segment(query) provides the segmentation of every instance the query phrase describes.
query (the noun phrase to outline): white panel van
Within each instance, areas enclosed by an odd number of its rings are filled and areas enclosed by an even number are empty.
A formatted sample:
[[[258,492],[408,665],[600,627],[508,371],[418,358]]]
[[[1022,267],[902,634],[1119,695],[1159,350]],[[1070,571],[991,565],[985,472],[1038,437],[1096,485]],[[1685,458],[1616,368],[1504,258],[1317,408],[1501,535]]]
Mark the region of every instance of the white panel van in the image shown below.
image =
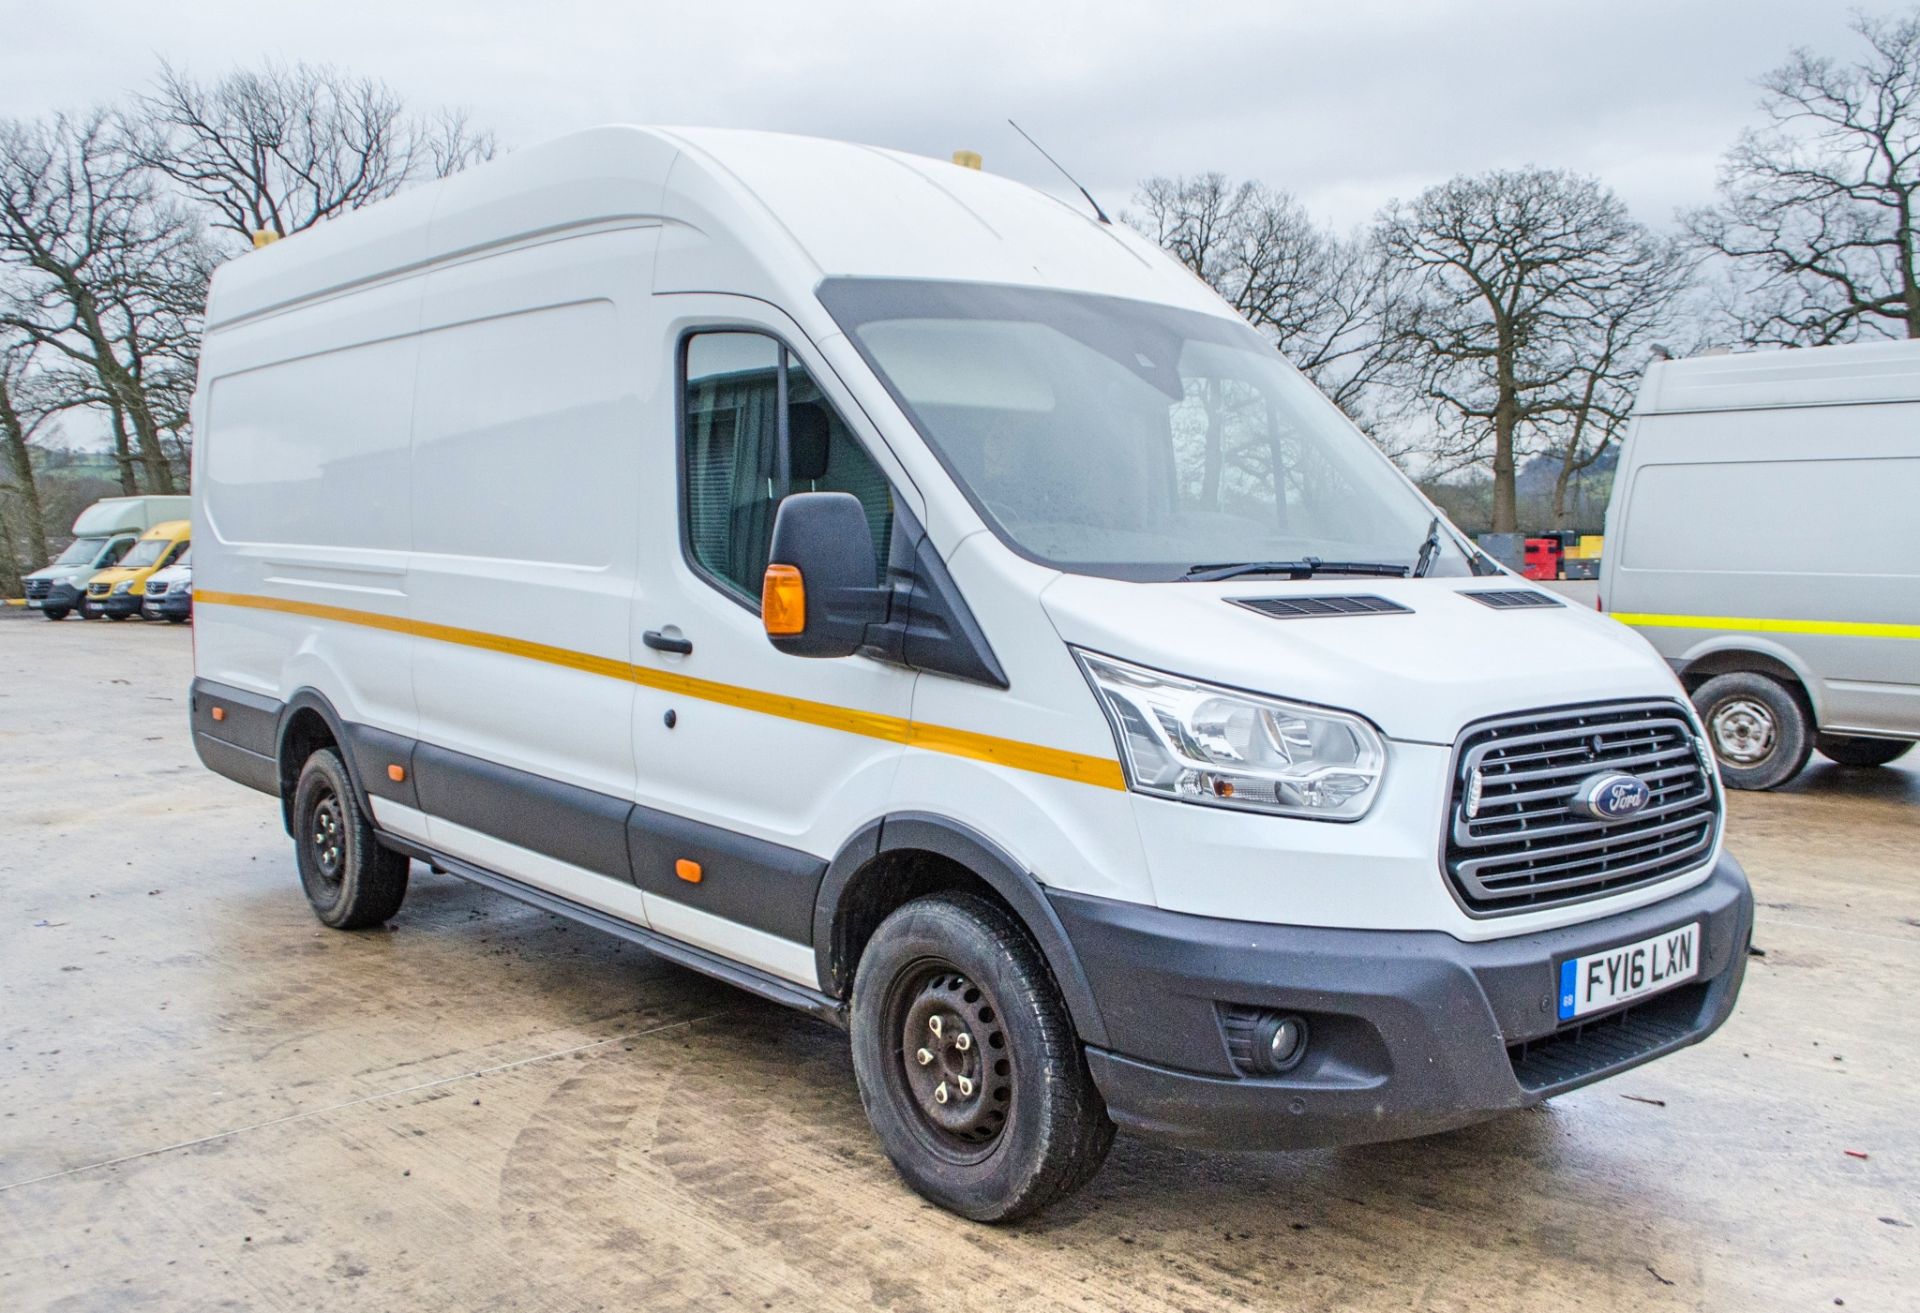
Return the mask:
[[[1841,765],[1867,767],[1893,762],[1920,740],[1920,505],[1920,340],[1690,358],[1651,365],[1640,391],[1609,508],[1601,599],[1617,619],[1636,627],[1681,676],[1705,722],[1726,783],[1741,788],[1770,789],[1798,775],[1814,749]]]
[[[1360,433],[1208,289],[1138,235],[996,176],[892,151],[754,132],[610,128],[564,137],[340,219],[224,265],[213,282],[196,412],[194,743],[207,766],[279,798],[307,897],[328,926],[369,927],[397,914],[414,859],[606,931],[848,1029],[861,1096],[885,1150],[914,1189],[969,1218],[1029,1215],[1093,1175],[1117,1126],[1193,1144],[1296,1149],[1422,1134],[1517,1109],[1702,1039],[1727,1017],[1741,982],[1752,912],[1745,876],[1721,848],[1722,794],[1699,722],[1670,671],[1629,630],[1530,587],[1480,556]]]

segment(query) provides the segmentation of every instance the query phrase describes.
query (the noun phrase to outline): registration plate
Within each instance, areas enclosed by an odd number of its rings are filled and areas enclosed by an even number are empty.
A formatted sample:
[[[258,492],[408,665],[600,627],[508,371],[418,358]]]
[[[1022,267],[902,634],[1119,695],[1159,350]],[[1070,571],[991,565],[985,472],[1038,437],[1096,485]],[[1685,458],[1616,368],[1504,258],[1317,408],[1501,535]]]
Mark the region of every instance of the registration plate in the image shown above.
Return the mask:
[[[1641,940],[1562,962],[1560,967],[1558,1013],[1560,1020],[1570,1020],[1642,998],[1698,976],[1700,923],[1694,923]]]

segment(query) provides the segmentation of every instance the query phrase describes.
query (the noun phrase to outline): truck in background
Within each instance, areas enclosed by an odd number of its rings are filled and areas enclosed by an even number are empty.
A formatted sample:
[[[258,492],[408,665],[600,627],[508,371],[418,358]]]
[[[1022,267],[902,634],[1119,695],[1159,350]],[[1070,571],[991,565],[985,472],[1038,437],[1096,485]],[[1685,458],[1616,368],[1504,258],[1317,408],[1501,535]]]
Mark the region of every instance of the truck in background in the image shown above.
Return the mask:
[[[192,498],[181,496],[138,496],[101,499],[80,513],[72,527],[74,541],[48,566],[25,576],[26,605],[58,621],[77,611],[84,615],[83,603],[87,582],[98,572],[118,564],[142,534],[160,523],[189,517]]]
[[[1727,785],[1750,789],[1776,788],[1798,774],[1814,750],[1846,766],[1877,766],[1900,758],[1920,736],[1920,542],[1912,533],[1920,497],[1920,340],[1703,357],[1656,363],[1648,370],[1621,458],[1607,524],[1600,605],[1641,632],[1678,673],[1703,718]]]

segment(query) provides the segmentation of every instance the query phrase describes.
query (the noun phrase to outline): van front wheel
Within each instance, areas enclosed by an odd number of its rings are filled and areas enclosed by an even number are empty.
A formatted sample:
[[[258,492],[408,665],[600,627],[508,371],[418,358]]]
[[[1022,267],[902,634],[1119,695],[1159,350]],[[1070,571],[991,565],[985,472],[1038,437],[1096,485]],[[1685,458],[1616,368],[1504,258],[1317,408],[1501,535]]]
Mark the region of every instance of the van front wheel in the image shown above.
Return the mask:
[[[1798,697],[1780,682],[1765,675],[1743,671],[1716,676],[1697,688],[1691,697],[1704,723],[1726,785],[1745,790],[1770,790],[1792,779],[1805,765],[1812,750],[1814,733],[1810,715]]]
[[[406,895],[410,860],[379,845],[371,821],[359,806],[343,761],[333,749],[320,749],[306,759],[296,786],[293,812],[297,862],[303,888],[319,921],[342,931],[380,925],[397,913]]]
[[[1114,1131],[1045,962],[1022,926],[1000,907],[972,894],[954,893],[917,899],[895,911],[877,929],[860,958],[852,999],[852,1055],[863,1104],[889,1158],[912,1189],[944,1208],[977,1221],[1003,1222],[1031,1215],[1086,1183],[1105,1159]]]

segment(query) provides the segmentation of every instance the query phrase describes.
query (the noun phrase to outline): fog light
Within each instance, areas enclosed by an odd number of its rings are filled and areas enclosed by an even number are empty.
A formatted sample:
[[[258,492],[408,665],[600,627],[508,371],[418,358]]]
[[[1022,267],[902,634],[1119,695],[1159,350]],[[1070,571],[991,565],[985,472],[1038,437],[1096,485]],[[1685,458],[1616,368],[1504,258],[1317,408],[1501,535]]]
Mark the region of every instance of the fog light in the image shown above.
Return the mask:
[[[1260,1020],[1254,1032],[1253,1059],[1264,1072],[1277,1073],[1285,1071],[1296,1065],[1304,1055],[1307,1037],[1305,1021],[1297,1017],[1266,1014]]]

